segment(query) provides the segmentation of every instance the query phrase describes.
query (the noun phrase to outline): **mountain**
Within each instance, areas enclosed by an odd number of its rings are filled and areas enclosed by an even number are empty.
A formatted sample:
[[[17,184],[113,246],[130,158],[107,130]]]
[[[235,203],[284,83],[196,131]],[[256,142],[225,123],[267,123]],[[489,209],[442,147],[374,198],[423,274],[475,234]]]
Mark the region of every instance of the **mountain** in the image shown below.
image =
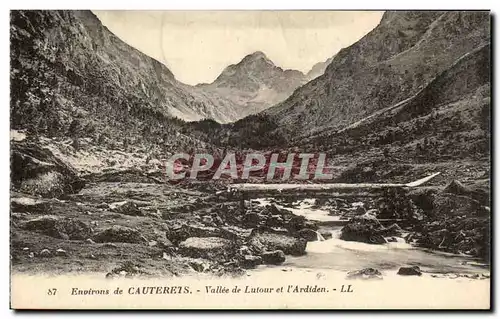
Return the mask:
[[[292,140],[299,140],[303,137],[328,130],[334,132],[368,116],[379,110],[389,107],[414,95],[437,76],[451,67],[458,59],[489,42],[490,36],[489,16],[487,12],[468,12],[450,11],[446,12],[428,11],[398,11],[384,13],[379,25],[357,42],[349,47],[343,49],[335,56],[323,75],[297,89],[288,99],[265,111],[266,115],[270,116]]]
[[[284,70],[280,67],[276,66],[263,52],[258,51],[244,57],[239,63],[231,65],[225,68],[215,81],[209,84],[201,84],[196,86],[211,96],[219,96],[230,101],[234,106],[238,113],[236,120],[251,114],[257,113],[271,106],[284,100],[298,87],[307,81],[306,77],[302,72],[295,70]]]
[[[403,154],[416,161],[422,149],[435,150],[442,160],[450,156],[478,158],[488,153],[490,95],[489,62],[490,18],[488,12],[407,12],[401,11],[385,13],[379,25],[359,41],[337,53],[322,75],[304,84],[306,76],[298,71],[280,69],[261,52],[250,54],[237,64],[228,66],[213,83],[193,87],[180,83],[164,65],[129,46],[115,36],[89,11],[11,11],[11,128],[52,137],[74,137],[108,141],[108,146],[129,144],[160,145],[163,152],[175,149],[185,150],[213,145],[241,148],[283,148],[294,146],[313,151],[326,151],[339,155],[357,154],[379,156],[390,154]],[[282,101],[260,113],[252,114],[270,106],[273,101]],[[346,163],[353,163],[353,158],[344,158]],[[186,123],[182,119],[196,122]]]
[[[310,81],[318,77],[319,76],[324,74],[324,72],[329,64],[332,62],[333,58],[332,56],[325,61],[316,63],[306,75],[307,80]]]
[[[455,161],[462,159],[477,161],[475,169],[489,165],[488,157],[490,153],[490,115],[491,111],[490,44],[486,43],[459,58],[452,66],[438,75],[416,94],[401,102],[376,112],[365,118],[335,132],[325,131],[303,139],[298,143],[311,151],[319,145],[339,157],[363,157],[376,159],[385,158],[384,162],[390,162],[388,158],[398,159],[397,161],[424,163],[429,162],[433,163]]]
[[[440,170],[443,174],[435,181],[455,179],[475,180],[488,177],[490,163],[491,74],[490,15],[486,12],[398,12],[386,12],[378,27],[350,47],[343,49],[335,56],[323,75],[300,87],[285,101],[260,113],[220,127],[211,127],[212,142],[263,150],[286,148],[309,153],[324,152],[340,174],[337,178],[339,182],[380,181],[405,182]],[[197,133],[201,139],[206,138]]]
[[[230,106],[218,97],[210,97],[195,88],[178,82],[166,66],[126,44],[107,29],[91,11],[11,11],[11,128],[49,136],[73,136],[105,139],[119,143],[125,140],[136,141],[142,136],[144,143],[150,142],[162,146],[176,145],[180,147],[182,138],[176,135],[182,119],[189,121],[210,118],[223,122],[231,121],[237,114]],[[190,138],[185,137],[186,144],[196,144]],[[176,141],[170,136],[177,136]]]

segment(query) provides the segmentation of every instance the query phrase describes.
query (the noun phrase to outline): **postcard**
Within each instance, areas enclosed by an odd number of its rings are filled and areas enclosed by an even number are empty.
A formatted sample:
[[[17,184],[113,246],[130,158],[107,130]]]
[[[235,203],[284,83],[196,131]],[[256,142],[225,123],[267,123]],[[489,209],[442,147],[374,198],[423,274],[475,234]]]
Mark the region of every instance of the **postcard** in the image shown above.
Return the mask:
[[[10,237],[11,309],[490,309],[491,263],[491,13],[487,11],[169,11],[14,10],[10,12]]]

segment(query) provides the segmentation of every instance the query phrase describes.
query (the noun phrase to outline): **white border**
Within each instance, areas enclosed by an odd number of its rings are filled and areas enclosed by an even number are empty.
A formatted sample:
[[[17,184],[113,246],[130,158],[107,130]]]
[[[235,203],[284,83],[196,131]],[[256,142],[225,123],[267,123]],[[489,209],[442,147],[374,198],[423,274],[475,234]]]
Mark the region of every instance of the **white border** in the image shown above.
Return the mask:
[[[10,9],[21,9],[25,8],[36,9],[82,9],[87,8],[104,10],[109,9],[147,10],[154,9],[168,9],[173,10],[186,9],[201,10],[232,9],[247,10],[251,9],[280,10],[286,9],[301,10],[316,10],[320,9],[339,10],[347,10],[351,9],[364,10],[375,10],[400,9],[413,10],[432,9],[436,10],[469,9],[488,9],[493,7],[495,1],[491,0],[477,0],[475,1],[459,0],[444,2],[445,1],[421,0],[412,2],[408,1],[383,0],[375,1],[364,0],[336,1],[309,0],[305,1],[292,0],[282,1],[259,0],[245,1],[225,1],[217,0],[207,1],[199,0],[165,1],[141,0],[142,1],[124,0],[117,2],[112,1],[105,2],[101,0],[75,1],[53,1],[20,0],[16,1],[11,1]]]

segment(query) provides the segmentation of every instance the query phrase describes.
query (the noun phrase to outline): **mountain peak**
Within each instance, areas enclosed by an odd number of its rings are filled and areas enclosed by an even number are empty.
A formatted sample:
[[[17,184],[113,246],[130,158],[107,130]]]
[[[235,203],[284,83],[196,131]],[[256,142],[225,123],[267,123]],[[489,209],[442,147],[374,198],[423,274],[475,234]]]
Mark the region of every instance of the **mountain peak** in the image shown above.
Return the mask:
[[[247,55],[246,57],[261,58],[267,58],[267,57],[264,52],[260,51],[256,51],[252,53]]]
[[[240,63],[251,62],[257,62],[257,61],[261,62],[265,62],[274,66],[274,63],[261,51],[257,51],[247,55],[242,59]]]
[[[278,69],[283,72],[282,68],[278,68],[262,51],[257,51],[245,56],[241,61],[236,64],[232,64],[225,68],[219,76],[213,83],[222,84],[222,83],[231,82],[231,86],[239,86],[238,82],[241,81],[245,83],[249,81],[253,82],[253,80],[249,79],[249,74],[254,75],[251,77],[264,78],[268,78],[270,73],[275,73]],[[246,86],[246,83],[241,85]]]
[[[260,56],[266,56],[265,53],[259,50],[249,55]]]
[[[222,92],[228,96],[235,105],[241,106],[241,114],[247,115],[259,112],[269,107],[282,101],[286,98],[299,86],[305,83],[305,76],[302,72],[295,70],[283,70],[283,68],[277,66],[261,51],[257,51],[245,56],[241,61],[236,64],[232,64],[225,68],[217,78],[212,83],[198,86],[201,88],[210,92]]]

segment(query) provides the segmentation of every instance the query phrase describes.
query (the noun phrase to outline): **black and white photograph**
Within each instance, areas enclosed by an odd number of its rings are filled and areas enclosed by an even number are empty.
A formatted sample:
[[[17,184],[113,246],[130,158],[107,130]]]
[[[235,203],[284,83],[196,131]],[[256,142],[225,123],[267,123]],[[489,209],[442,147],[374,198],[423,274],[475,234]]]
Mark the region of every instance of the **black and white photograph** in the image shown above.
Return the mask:
[[[304,10],[218,11],[60,10],[10,10],[10,228],[11,308],[18,309],[34,308],[305,309],[490,309],[491,230],[492,14],[487,10],[388,10],[384,11]]]

